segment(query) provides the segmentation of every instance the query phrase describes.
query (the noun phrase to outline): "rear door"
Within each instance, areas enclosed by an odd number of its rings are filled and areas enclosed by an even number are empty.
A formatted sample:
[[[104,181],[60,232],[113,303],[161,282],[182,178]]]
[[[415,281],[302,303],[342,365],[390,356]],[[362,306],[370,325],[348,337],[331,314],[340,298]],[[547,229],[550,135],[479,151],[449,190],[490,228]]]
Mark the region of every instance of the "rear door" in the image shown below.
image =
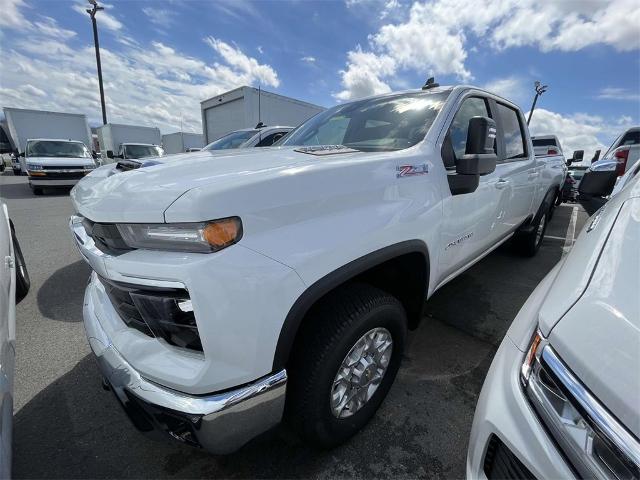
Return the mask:
[[[500,195],[500,204],[498,208],[498,221],[500,225],[497,229],[498,236],[503,238],[524,222],[531,211],[534,198],[538,193],[537,186],[541,184],[539,178],[544,165],[543,161],[536,163],[526,131],[526,124],[522,115],[519,110],[507,104],[491,100],[490,104],[493,110],[498,129],[498,163],[496,169],[498,179],[495,188],[504,192]]]

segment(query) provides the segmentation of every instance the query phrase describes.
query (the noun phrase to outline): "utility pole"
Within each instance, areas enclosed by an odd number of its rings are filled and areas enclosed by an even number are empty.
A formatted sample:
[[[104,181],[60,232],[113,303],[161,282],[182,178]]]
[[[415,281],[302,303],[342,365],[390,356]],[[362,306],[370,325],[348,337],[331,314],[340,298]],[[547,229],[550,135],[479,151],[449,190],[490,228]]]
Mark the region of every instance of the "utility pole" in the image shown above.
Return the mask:
[[[534,87],[536,92],[530,112],[527,121],[527,125],[529,125],[531,118],[537,102],[538,97],[540,96],[547,91],[548,87],[548,85],[541,85],[541,82],[537,81],[534,82]]]
[[[102,114],[103,124],[107,125],[107,119],[103,84],[101,63],[99,47],[98,30],[97,31],[96,13],[105,8],[98,5],[96,0],[88,0],[93,7],[86,10],[91,18],[93,30],[94,41],[96,56],[97,69],[99,86]]]

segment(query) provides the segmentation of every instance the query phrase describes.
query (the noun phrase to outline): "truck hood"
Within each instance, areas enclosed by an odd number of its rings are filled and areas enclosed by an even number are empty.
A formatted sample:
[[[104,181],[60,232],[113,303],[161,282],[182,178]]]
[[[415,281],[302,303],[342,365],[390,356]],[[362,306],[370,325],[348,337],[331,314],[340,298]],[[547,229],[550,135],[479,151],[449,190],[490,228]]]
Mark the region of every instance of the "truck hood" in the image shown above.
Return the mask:
[[[78,213],[94,221],[107,222],[165,222],[164,212],[173,202],[189,190],[215,183],[217,192],[277,176],[290,175],[293,168],[327,160],[308,153],[301,153],[290,147],[273,147],[269,148],[230,150],[226,153],[204,151],[172,155],[170,161],[123,172],[116,170],[116,165],[107,165],[97,169],[78,183],[70,193]],[[331,159],[370,155],[365,153],[345,150],[331,155]]]
[[[550,344],[580,380],[636,437],[640,437],[640,416],[637,409],[640,404],[640,377],[636,368],[640,363],[640,303],[638,296],[640,285],[638,270],[640,263],[640,250],[637,243],[640,238],[640,198],[630,198],[622,206],[602,251],[588,286],[580,298],[552,329],[549,338]]]

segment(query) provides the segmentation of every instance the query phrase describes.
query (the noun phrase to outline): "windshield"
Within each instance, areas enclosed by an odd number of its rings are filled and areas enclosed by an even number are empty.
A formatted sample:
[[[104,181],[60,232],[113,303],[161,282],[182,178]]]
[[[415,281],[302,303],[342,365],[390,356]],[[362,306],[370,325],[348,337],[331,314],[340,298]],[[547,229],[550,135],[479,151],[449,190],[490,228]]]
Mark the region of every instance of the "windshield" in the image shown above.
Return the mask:
[[[365,99],[334,107],[315,116],[289,134],[281,145],[293,146],[341,145],[363,151],[390,151],[403,149],[413,146],[423,139],[449,94],[449,91],[436,93],[421,92],[400,94],[379,98]]]
[[[205,150],[210,150],[233,149],[238,148],[249,139],[255,135],[260,130],[244,130],[230,133],[209,144],[202,149]]]
[[[163,155],[163,150],[159,147],[151,145],[124,145],[125,153],[125,157],[128,159],[136,159],[146,157],[157,157]]]
[[[34,140],[27,143],[26,155],[29,157],[52,157],[75,158],[92,158],[92,157],[86,146],[80,142],[61,141],[51,140]]]

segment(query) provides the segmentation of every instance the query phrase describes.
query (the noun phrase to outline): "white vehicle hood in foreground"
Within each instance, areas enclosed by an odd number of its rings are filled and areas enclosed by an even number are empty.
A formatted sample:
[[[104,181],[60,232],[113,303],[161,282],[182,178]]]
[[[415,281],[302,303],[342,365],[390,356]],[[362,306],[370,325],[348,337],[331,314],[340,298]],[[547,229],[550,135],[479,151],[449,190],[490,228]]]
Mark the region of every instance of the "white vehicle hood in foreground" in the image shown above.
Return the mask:
[[[113,165],[101,167],[79,182],[70,193],[78,213],[94,221],[105,222],[127,222],[160,223],[165,222],[164,211],[186,192],[206,185],[215,184],[209,188],[220,193],[263,180],[291,176],[295,171],[294,167],[328,161],[313,155],[296,152],[291,148],[275,147],[256,149],[230,150],[226,154],[202,152],[173,155],[174,161],[145,167],[125,172],[116,172]],[[330,157],[350,158],[369,155],[358,152],[334,155]]]
[[[549,339],[552,346],[577,376],[610,411],[636,436],[640,437],[640,326],[640,249],[638,245],[640,238],[640,198],[635,197],[628,200],[623,204],[603,249],[588,287],[578,301],[552,330]]]

